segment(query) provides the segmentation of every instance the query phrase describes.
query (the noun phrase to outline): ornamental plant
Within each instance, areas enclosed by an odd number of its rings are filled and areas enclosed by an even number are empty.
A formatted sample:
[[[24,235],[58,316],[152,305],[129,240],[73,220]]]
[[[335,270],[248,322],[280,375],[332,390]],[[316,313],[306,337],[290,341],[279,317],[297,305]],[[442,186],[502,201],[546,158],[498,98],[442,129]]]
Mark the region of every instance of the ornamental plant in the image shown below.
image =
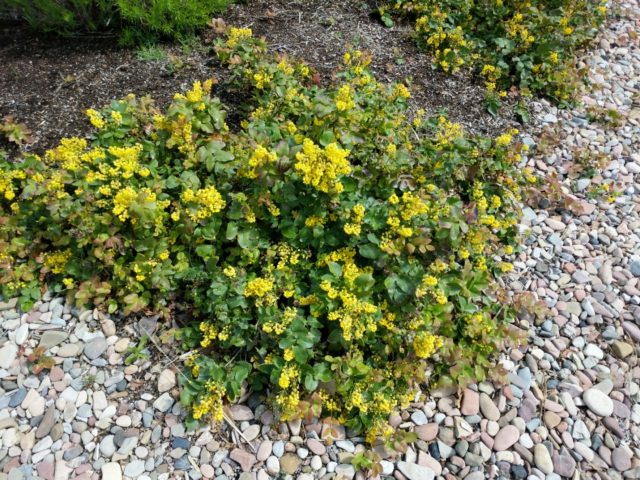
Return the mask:
[[[434,66],[452,74],[469,65],[484,80],[490,99],[495,103],[498,98],[506,96],[509,89],[515,86],[525,94],[542,93],[560,102],[569,100],[579,79],[574,65],[576,49],[593,39],[606,14],[606,0],[536,0],[525,2],[494,0],[483,1],[465,0],[391,0],[388,8],[382,8],[382,16],[388,19],[388,11],[399,11],[415,18],[416,34],[420,45],[434,54]]]
[[[190,35],[207,24],[213,14],[223,11],[232,0],[40,0],[4,0],[0,10],[0,14],[6,13],[15,15],[22,19],[35,29],[65,35],[75,35],[79,33],[102,32],[112,30],[119,32],[121,44],[144,43],[162,38],[181,38]]]
[[[231,121],[222,102],[211,95],[212,81],[196,82],[190,91],[176,95],[164,112],[147,99],[130,96],[103,109],[86,112],[96,130],[91,140],[68,138],[41,157],[30,153],[17,162],[0,162],[0,285],[5,298],[18,296],[25,310],[39,297],[44,285],[81,305],[90,303],[113,313],[121,310],[125,316],[148,309],[170,315],[174,308],[186,309],[193,320],[178,334],[184,348],[191,352],[182,379],[181,401],[191,409],[191,420],[222,419],[224,403],[238,399],[244,388],[266,392],[281,418],[330,416],[370,436],[388,432],[388,414],[414,400],[425,383],[458,383],[484,379],[493,368],[492,357],[513,336],[508,325],[517,310],[499,285],[499,277],[513,268],[509,260],[517,248],[518,205],[525,186],[536,182],[530,171],[519,167],[524,146],[512,130],[494,139],[468,135],[445,117],[407,116],[408,86],[378,83],[367,68],[371,58],[359,51],[346,53],[336,85],[319,86],[308,64],[268,53],[265,42],[253,37],[250,30],[233,28],[215,46],[221,64],[229,70],[227,89],[243,100]]]

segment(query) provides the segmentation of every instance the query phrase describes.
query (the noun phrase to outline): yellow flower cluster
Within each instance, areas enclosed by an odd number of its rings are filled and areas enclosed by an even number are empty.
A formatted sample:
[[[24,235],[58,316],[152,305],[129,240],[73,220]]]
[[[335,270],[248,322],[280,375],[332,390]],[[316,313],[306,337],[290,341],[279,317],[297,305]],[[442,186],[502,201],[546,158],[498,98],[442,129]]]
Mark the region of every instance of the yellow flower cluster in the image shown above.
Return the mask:
[[[203,399],[193,405],[193,412],[192,412],[194,419],[198,420],[210,414],[215,421],[222,421],[224,417],[223,408],[223,400],[226,393],[224,386],[210,379],[206,384],[206,393]]]
[[[206,109],[205,96],[210,94],[213,84],[213,79],[208,79],[203,83],[199,81],[195,81],[191,90],[188,90],[185,94],[177,93],[173,96],[174,100],[185,100],[191,103],[194,110],[198,111],[202,111]],[[159,117],[155,120],[161,121],[163,120]]]
[[[375,305],[366,301],[358,299],[357,296],[345,289],[336,290],[329,284],[323,282],[320,287],[327,292],[327,296],[330,298],[335,295],[341,299],[342,307],[330,312],[327,317],[329,321],[338,321],[342,330],[342,335],[345,341],[348,342],[361,339],[367,331],[374,332],[377,330],[376,314],[379,314],[379,308]]]
[[[535,40],[535,38],[529,31],[527,27],[523,24],[524,18],[523,13],[516,13],[510,20],[506,22],[506,29],[509,37],[514,38],[519,37],[520,39],[519,46],[524,49],[528,49],[532,45]]]
[[[474,314],[467,317],[467,321],[468,329],[467,329],[472,336],[477,337],[488,334],[492,332],[494,328],[491,321],[484,313],[479,312]]]
[[[445,116],[440,116],[438,120],[438,129],[436,133],[436,140],[439,147],[444,147],[451,144],[456,140],[463,136],[464,132],[462,126],[458,123],[450,122]]]
[[[240,28],[232,27],[228,33],[228,37],[226,42],[226,46],[230,48],[234,48],[238,44],[240,40],[252,37],[252,30],[249,28]]]
[[[129,209],[132,204],[138,199],[138,192],[131,187],[128,186],[117,193],[114,199],[114,205],[112,211],[122,222],[126,221],[129,217]]]
[[[186,203],[195,204],[195,208],[188,209],[188,214],[192,221],[196,222],[207,219],[225,208],[226,203],[217,189],[213,185],[196,190],[195,192],[191,189],[186,189],[181,196],[181,200]]]
[[[268,73],[264,71],[259,71],[253,75],[253,79],[255,87],[260,90],[264,89],[266,85],[272,81],[272,76]]]
[[[356,105],[354,96],[354,92],[352,88],[349,84],[345,84],[340,87],[336,96],[335,102],[336,108],[340,111],[347,111],[353,109]]]
[[[52,273],[57,274],[63,273],[65,267],[67,263],[71,257],[71,250],[64,250],[62,251],[57,251],[49,253],[44,256],[44,264]]]
[[[76,137],[72,137],[70,138],[64,138],[60,141],[60,145],[53,149],[49,150],[45,153],[45,160],[49,163],[59,162],[62,168],[71,171],[79,170],[82,164],[82,160],[88,159],[82,155],[87,146],[87,141]]]
[[[425,331],[417,333],[413,341],[413,348],[417,357],[425,359],[431,357],[443,344],[443,340],[441,337],[433,335]]]
[[[110,116],[113,122],[118,125],[122,123],[123,119],[122,115],[119,111],[115,110],[112,110],[110,114]]]
[[[513,128],[503,134],[499,136],[495,139],[496,146],[505,146],[509,145],[512,141],[513,140],[513,136],[518,134],[519,133],[518,129]]]
[[[357,409],[362,413],[367,413],[369,409],[369,402],[366,401],[363,394],[365,387],[362,383],[357,383],[353,389],[349,398],[346,403],[346,407],[350,410]]]
[[[346,234],[356,236],[361,234],[361,228],[365,213],[365,207],[361,204],[356,204],[351,210],[351,222],[344,225],[343,229]]]
[[[252,296],[257,297],[265,297],[269,293],[273,291],[274,287],[274,283],[272,279],[262,278],[259,277],[254,279],[247,282],[244,293],[244,296],[248,297]]]
[[[490,93],[496,89],[496,83],[502,75],[502,70],[498,67],[488,64],[483,66],[481,73],[485,80],[485,86]]]
[[[282,420],[290,420],[299,417],[300,394],[297,386],[292,388],[288,391],[284,390],[280,391],[276,396],[276,403],[280,410],[280,416]]]
[[[308,217],[305,220],[305,226],[309,228],[312,228],[318,225],[324,225],[326,221],[326,219],[322,217],[313,215]]]
[[[101,113],[93,109],[89,109],[85,112],[89,119],[91,124],[96,128],[101,129],[105,127],[106,123]]]
[[[393,89],[393,94],[392,92],[393,97],[407,99],[411,97],[411,95],[409,91],[405,85],[400,83],[395,83]]]
[[[296,309],[291,307],[286,307],[282,314],[281,319],[274,321],[269,321],[263,324],[262,329],[265,333],[273,333],[276,335],[281,335],[285,332],[287,328],[291,323],[298,315]]]
[[[416,24],[416,31],[424,36],[427,44],[435,53],[436,62],[444,71],[454,73],[458,72],[465,61],[461,51],[468,48],[469,44],[461,27],[457,26],[453,29],[446,26],[447,22],[447,14],[443,12],[440,8],[436,7],[429,12],[429,16],[425,15],[418,18]]]
[[[150,172],[146,167],[141,167],[138,160],[143,148],[140,144],[128,147],[122,147],[112,146],[108,148],[108,152],[116,158],[113,163],[114,167],[108,170],[111,176],[120,176],[126,179],[130,178],[136,173],[137,173],[144,177],[148,176]]]
[[[303,142],[303,149],[296,154],[295,170],[302,175],[302,179],[304,183],[311,186],[324,193],[337,194],[341,193],[344,188],[338,177],[351,173],[351,166],[347,159],[350,152],[339,147],[336,143],[332,143],[326,146],[324,150],[306,137]]]
[[[297,383],[299,378],[300,372],[299,368],[294,364],[287,364],[282,370],[279,377],[278,384],[280,388],[285,389],[289,387],[293,383]]]
[[[201,322],[199,325],[199,331],[203,334],[202,339],[200,343],[201,347],[206,348],[210,346],[211,342],[215,340],[218,336],[219,332],[215,326],[209,322]]]
[[[254,179],[258,177],[257,170],[267,165],[275,163],[278,157],[276,153],[265,148],[259,144],[254,150],[245,168],[241,169],[240,174],[241,175],[247,178]]]
[[[24,171],[20,170],[14,170],[10,171],[0,170],[0,196],[3,196],[5,199],[10,201],[14,199],[16,195],[13,188],[13,179],[25,179],[26,175]]]

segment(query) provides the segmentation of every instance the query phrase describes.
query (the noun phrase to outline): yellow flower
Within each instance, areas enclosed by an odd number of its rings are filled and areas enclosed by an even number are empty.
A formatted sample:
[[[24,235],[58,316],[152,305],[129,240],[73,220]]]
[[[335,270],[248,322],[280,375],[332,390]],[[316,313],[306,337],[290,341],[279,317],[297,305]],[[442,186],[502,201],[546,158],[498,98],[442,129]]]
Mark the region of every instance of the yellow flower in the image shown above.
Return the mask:
[[[123,119],[123,118],[120,112],[115,110],[112,110],[110,114],[111,119],[118,125],[122,123]]]
[[[353,90],[350,85],[346,84],[342,85],[338,91],[335,101],[336,108],[340,111],[346,111],[352,109],[356,106],[354,98],[354,94]]]
[[[289,361],[293,360],[294,356],[294,353],[292,349],[291,348],[287,348],[284,352],[283,357],[285,361]]]
[[[347,174],[351,172],[351,166],[347,159],[351,151],[342,149],[336,143],[332,143],[326,146],[324,150],[315,144],[312,140],[305,138],[303,142],[303,149],[296,154],[296,162],[294,165],[295,170],[302,175],[302,179],[305,184],[312,186],[321,192],[334,194],[341,193],[344,188],[341,182],[337,180],[339,176]]]
[[[235,278],[237,274],[236,271],[236,269],[232,266],[228,266],[223,269],[223,274],[228,277],[231,278]]]
[[[432,354],[444,344],[442,338],[423,331],[417,334],[413,342],[413,348],[415,353],[418,358],[429,358]]]
[[[263,297],[272,291],[274,287],[274,283],[272,279],[262,278],[258,277],[248,282],[245,288],[244,296],[248,297],[252,296],[259,297]]]
[[[89,118],[91,124],[95,127],[99,129],[105,128],[104,127],[106,123],[103,118],[100,112],[99,112],[94,109],[89,109],[85,111],[87,112],[86,113]]]
[[[227,41],[226,42],[226,46],[230,48],[234,48],[238,43],[239,41],[243,39],[252,37],[252,30],[249,28],[240,28],[232,27],[229,32]]]

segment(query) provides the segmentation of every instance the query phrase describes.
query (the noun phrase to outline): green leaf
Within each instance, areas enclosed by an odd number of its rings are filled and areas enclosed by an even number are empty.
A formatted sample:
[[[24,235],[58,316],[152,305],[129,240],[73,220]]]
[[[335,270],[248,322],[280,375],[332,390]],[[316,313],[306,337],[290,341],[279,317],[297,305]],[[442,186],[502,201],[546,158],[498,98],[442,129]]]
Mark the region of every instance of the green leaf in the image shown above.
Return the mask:
[[[355,285],[363,291],[367,291],[371,289],[375,284],[375,280],[371,273],[366,273],[358,276],[355,280]]]
[[[238,228],[236,223],[234,222],[228,222],[225,236],[227,240],[232,240],[236,238],[238,232]]]
[[[379,256],[380,252],[379,248],[375,245],[371,244],[364,244],[359,246],[359,254],[364,258],[375,259]]]
[[[304,382],[305,388],[309,391],[313,391],[317,388],[318,384],[318,382],[312,375],[308,374],[306,375],[305,376]]]
[[[238,233],[237,238],[239,246],[244,249],[251,249],[257,247],[258,241],[258,235],[256,231],[252,229],[246,229],[248,230],[243,230]]]
[[[338,263],[334,262],[329,262],[328,265],[329,270],[332,274],[334,277],[339,278],[342,276],[342,269],[340,265]]]
[[[247,378],[252,368],[251,364],[245,361],[241,361],[234,365],[232,371],[235,382],[241,383]]]
[[[325,147],[329,144],[335,142],[335,136],[332,130],[325,130],[321,135],[318,140],[319,144]]]
[[[195,250],[197,255],[204,259],[208,258],[213,254],[214,250],[214,246],[210,245],[199,245]]]

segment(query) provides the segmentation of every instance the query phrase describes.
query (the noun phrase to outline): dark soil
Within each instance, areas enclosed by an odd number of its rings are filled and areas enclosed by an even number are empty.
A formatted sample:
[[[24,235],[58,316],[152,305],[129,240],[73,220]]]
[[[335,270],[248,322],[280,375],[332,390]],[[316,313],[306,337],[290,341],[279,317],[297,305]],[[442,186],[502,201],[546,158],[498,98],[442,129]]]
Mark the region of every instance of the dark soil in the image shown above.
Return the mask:
[[[9,114],[32,130],[34,142],[22,149],[37,151],[52,147],[64,136],[87,135],[91,129],[84,112],[89,107],[100,107],[129,93],[150,95],[160,106],[168,103],[174,93],[189,88],[194,80],[225,76],[215,70],[216,63],[207,44],[213,33],[209,30],[189,45],[162,45],[167,57],[159,60],[141,60],[136,50],[117,48],[115,37],[91,37],[63,38],[34,34],[24,27],[5,23],[0,25],[0,118]],[[320,73],[323,80],[329,82],[349,47],[365,50],[373,55],[372,67],[378,79],[388,81],[410,80],[413,108],[421,107],[433,114],[443,110],[453,119],[474,132],[495,135],[512,123],[510,118],[492,117],[485,111],[482,87],[465,75],[450,76],[432,69],[429,56],[418,51],[411,37],[412,27],[406,23],[387,29],[371,13],[375,9],[361,1],[339,0],[265,0],[232,6],[223,17],[228,24],[251,27],[256,35],[264,36],[272,50],[304,59]],[[0,148],[16,150],[1,141]]]

